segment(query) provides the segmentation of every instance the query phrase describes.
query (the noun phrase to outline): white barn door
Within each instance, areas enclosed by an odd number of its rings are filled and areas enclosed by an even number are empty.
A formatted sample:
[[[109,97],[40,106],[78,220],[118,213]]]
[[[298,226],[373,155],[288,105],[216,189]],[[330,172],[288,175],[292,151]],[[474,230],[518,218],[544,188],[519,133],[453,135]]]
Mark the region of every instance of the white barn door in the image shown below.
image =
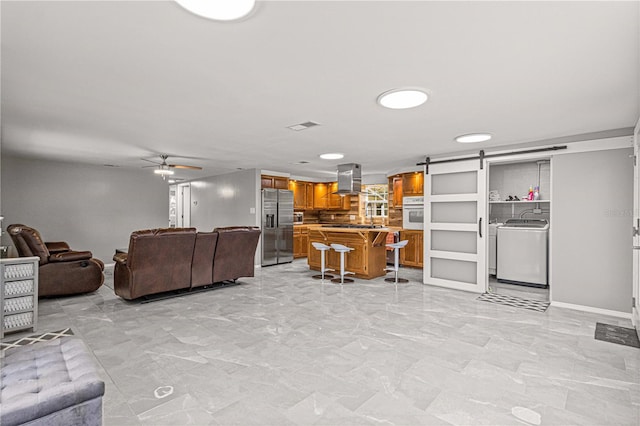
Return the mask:
[[[480,293],[486,292],[487,286],[486,252],[487,248],[486,199],[486,168],[480,168],[480,159],[446,163],[431,164],[425,172],[425,186],[424,283],[427,284]]]

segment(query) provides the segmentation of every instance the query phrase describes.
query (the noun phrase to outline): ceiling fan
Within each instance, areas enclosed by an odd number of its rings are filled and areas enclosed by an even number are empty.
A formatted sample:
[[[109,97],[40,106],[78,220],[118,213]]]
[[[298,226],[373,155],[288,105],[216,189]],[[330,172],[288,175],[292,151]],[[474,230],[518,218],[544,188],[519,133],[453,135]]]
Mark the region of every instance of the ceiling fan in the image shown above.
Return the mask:
[[[173,175],[174,173],[173,169],[177,168],[178,169],[202,170],[202,167],[188,165],[174,164],[167,164],[167,159],[169,156],[165,154],[158,155],[162,161],[161,162],[157,162],[143,158],[141,159],[155,164],[154,166],[142,166],[145,167],[156,167],[153,173],[160,175],[165,179],[167,175]]]

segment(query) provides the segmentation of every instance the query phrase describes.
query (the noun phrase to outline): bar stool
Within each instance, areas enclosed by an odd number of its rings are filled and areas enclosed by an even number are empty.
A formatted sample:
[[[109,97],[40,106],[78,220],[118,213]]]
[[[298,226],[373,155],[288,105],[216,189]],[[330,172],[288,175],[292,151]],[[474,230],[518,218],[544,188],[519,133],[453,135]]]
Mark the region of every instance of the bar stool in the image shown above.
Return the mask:
[[[385,281],[388,282],[397,284],[400,283],[407,283],[409,280],[402,278],[398,278],[399,264],[399,249],[404,247],[408,244],[408,240],[404,240],[396,243],[387,244],[386,247],[393,248],[394,250],[394,268],[386,268],[385,270],[389,272],[394,270],[395,274],[395,278],[385,278]]]
[[[320,251],[321,255],[321,274],[313,275],[312,278],[316,279],[320,279],[324,280],[325,278],[332,279],[335,277],[330,274],[325,274],[325,271],[335,271],[332,269],[325,269],[325,252],[331,249],[331,247],[325,244],[318,242],[311,242],[314,248]]]
[[[340,278],[335,278],[330,281],[336,283],[344,284],[345,283],[353,283],[354,281],[353,279],[345,278],[343,277],[347,274],[354,274],[353,272],[349,272],[344,270],[345,262],[345,254],[355,249],[343,245],[333,243],[335,244],[331,244],[331,248],[338,253],[340,253]]]

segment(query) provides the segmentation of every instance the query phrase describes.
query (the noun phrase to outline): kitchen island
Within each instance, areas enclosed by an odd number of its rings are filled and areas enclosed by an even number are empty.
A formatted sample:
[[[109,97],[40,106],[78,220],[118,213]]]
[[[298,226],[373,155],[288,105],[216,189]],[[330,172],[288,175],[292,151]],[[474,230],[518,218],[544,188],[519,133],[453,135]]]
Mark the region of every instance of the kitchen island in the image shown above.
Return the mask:
[[[355,273],[356,278],[370,279],[386,275],[386,242],[387,234],[395,230],[388,228],[359,226],[339,227],[325,226],[310,227],[309,234],[308,262],[310,269],[320,271],[321,267],[321,253],[312,246],[313,241],[329,245],[333,243],[341,244],[354,249],[345,255],[345,270]],[[334,269],[339,275],[340,267],[340,254],[330,249],[326,254],[326,268]]]

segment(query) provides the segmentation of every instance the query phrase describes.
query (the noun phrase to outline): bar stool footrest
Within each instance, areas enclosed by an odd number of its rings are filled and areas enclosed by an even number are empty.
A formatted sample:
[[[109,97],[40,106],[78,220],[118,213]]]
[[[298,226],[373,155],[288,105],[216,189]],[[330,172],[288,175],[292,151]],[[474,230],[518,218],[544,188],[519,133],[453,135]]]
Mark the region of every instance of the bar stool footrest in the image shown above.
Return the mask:
[[[331,280],[332,283],[342,284],[343,283],[354,283],[355,281],[355,280],[348,278],[344,278],[342,281],[339,277]]]
[[[324,274],[324,279],[333,279],[334,277],[334,275],[330,274]],[[318,275],[313,275],[312,278],[317,279],[323,279],[323,278],[322,274],[316,274]]]
[[[397,281],[397,283],[408,283],[409,281],[408,279],[400,278],[398,278]],[[396,280],[393,278],[385,278],[384,281],[387,282],[392,283],[396,283]]]

